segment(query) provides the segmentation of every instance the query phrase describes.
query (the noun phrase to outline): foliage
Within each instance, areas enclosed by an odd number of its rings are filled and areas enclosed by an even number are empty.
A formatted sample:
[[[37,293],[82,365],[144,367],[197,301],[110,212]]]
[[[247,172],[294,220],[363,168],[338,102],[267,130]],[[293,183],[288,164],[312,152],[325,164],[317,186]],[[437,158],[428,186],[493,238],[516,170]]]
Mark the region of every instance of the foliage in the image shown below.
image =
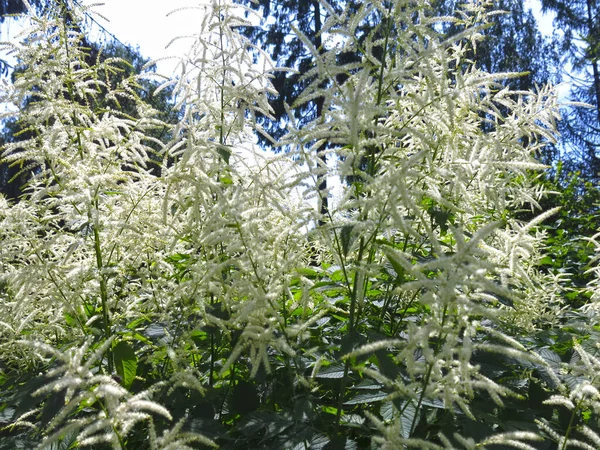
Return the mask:
[[[577,172],[567,172],[571,165],[559,162],[554,173],[548,173],[540,181],[550,193],[541,203],[542,208],[547,209],[559,207],[560,211],[546,222],[543,228],[546,232],[544,257],[539,261],[540,269],[555,276],[568,277],[568,288],[563,297],[571,307],[578,308],[588,303],[591,293],[584,288],[595,279],[595,274],[591,271],[595,250],[590,240],[600,228],[598,209],[600,202],[600,189]],[[518,215],[524,220],[531,216],[531,212],[523,212]]]
[[[271,156],[256,148],[255,131],[263,131],[257,118],[271,116],[273,60],[241,33],[253,12],[227,0],[211,0],[182,11],[199,16],[198,28],[180,62],[180,77],[162,83],[157,94],[172,88],[177,122],[170,125],[137,89],[146,72],[110,77],[119,70],[120,58],[89,60],[78,23],[81,7],[72,4],[73,20],[65,21],[59,10],[28,15],[31,27],[26,40],[13,46],[23,70],[2,91],[4,101],[11,102],[28,136],[3,146],[2,160],[35,168],[19,203],[0,197],[0,448],[184,449],[189,448],[348,448],[497,449],[594,448],[598,443],[597,338],[598,264],[590,264],[589,300],[579,310],[566,310],[568,286],[564,273],[545,268],[544,225],[559,210],[539,208],[547,193],[534,174],[544,168],[534,158],[554,136],[557,100],[550,86],[531,92],[512,91],[501,83],[516,75],[487,73],[468,60],[490,15],[489,5],[473,2],[442,18],[424,2],[375,2],[329,10],[322,37],[336,36],[336,45],[320,49],[302,33],[297,34],[315,60],[296,103],[301,106],[319,97],[323,113],[307,121],[290,118],[289,131],[280,143],[290,152]],[[323,192],[320,179],[347,181],[336,190]],[[317,197],[332,194],[328,210],[314,207]],[[449,38],[440,23],[453,24],[460,33]],[[349,52],[361,56],[343,63],[338,55]],[[166,127],[168,140],[155,136]],[[331,165],[322,165],[324,148]]]
[[[564,113],[565,118],[560,128],[564,142],[564,159],[573,160],[579,163],[577,168],[585,179],[597,183],[600,170],[599,150],[600,142],[600,68],[598,60],[600,52],[600,6],[596,0],[542,0],[543,10],[556,12],[554,25],[562,31],[561,48],[565,63],[570,63],[572,73],[570,77],[571,84],[570,99],[573,103]]]

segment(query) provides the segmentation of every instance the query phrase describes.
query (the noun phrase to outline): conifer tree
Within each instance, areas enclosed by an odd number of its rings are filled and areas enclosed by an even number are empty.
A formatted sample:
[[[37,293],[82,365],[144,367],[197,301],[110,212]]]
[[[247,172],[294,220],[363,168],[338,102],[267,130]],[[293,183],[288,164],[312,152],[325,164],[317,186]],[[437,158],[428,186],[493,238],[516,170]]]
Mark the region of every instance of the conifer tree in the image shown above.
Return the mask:
[[[597,0],[542,0],[544,11],[552,11],[556,13],[554,24],[562,33],[561,51],[564,56],[564,62],[570,64],[572,70],[570,100],[578,103],[570,107],[566,112],[561,128],[564,144],[565,158],[575,163],[575,168],[580,170],[584,177],[596,183],[600,180],[600,5]]]
[[[539,26],[531,10],[526,10],[524,0],[501,0],[493,3],[493,8],[498,12],[489,19],[489,24],[481,30],[483,38],[477,45],[473,52],[472,58],[478,66],[492,73],[521,73],[521,76],[508,81],[513,89],[530,90],[549,82],[556,82],[558,73],[558,56],[555,40],[543,36],[539,29]],[[460,2],[439,0],[434,7],[442,14],[447,14],[456,9]],[[445,30],[450,35],[459,31],[451,23]]]
[[[18,14],[22,13],[26,11],[25,3],[21,0],[2,0],[0,3],[0,21],[4,21],[7,15]],[[36,2],[29,2],[32,3],[38,3]]]

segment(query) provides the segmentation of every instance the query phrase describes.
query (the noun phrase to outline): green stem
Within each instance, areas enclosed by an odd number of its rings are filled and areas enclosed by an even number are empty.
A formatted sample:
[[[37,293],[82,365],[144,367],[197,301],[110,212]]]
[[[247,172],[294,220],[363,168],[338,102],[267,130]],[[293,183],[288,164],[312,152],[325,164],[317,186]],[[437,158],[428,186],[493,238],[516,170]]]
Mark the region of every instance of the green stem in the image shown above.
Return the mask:
[[[419,417],[420,410],[423,402],[428,384],[434,367],[434,363],[429,364],[426,376],[423,381],[421,393],[417,404],[409,432],[409,436],[412,434],[416,426],[417,421]],[[445,305],[444,309],[440,328],[443,333],[444,326],[447,315],[448,305]],[[439,351],[442,339],[440,339],[436,345],[435,352]],[[407,401],[405,408],[409,403]],[[404,412],[404,408],[401,412],[401,414]]]
[[[420,292],[418,289],[413,295],[413,296],[408,303],[402,312],[402,313],[397,323],[399,327],[400,325],[403,321],[408,311],[412,306],[417,297]],[[397,329],[394,329],[394,324],[393,315],[390,319],[390,332],[393,337],[397,331]]]
[[[100,290],[102,309],[103,322],[105,338],[108,339],[111,337],[111,327],[108,306],[108,292],[105,274],[103,272],[103,262],[100,242],[99,227],[97,221],[92,219],[90,211],[90,218],[89,216],[90,223],[93,223],[94,245],[97,266],[100,277]],[[111,348],[109,348],[107,352],[107,365],[108,373],[113,373],[113,361]],[[98,212],[98,204],[96,199],[94,206]]]
[[[355,330],[356,324],[355,316],[356,312],[356,306],[358,302],[357,293],[358,293],[360,278],[357,269],[355,272],[352,291],[351,290],[348,330],[347,336],[350,338]],[[340,385],[340,389],[338,394],[338,398],[336,416],[335,433],[338,434],[343,406],[344,395],[346,387],[350,364],[350,359],[346,358],[344,366],[344,373]],[[364,237],[361,237],[357,261],[361,262],[365,248]]]
[[[123,439],[123,438],[113,423],[111,427],[113,431],[117,437],[122,450],[126,450],[126,443]],[[110,417],[110,414],[103,402],[102,403],[101,399],[97,398],[97,400],[104,413],[106,417]]]
[[[214,377],[214,373],[215,351],[215,347],[214,332],[210,334],[210,358],[209,381],[209,387],[213,387]],[[214,305],[214,296],[212,293],[210,297],[210,302],[211,306]]]
[[[563,443],[561,447],[561,450],[565,450],[567,447],[568,440],[570,435],[575,418],[580,406],[583,399],[581,399],[575,407],[572,412],[565,436]]]

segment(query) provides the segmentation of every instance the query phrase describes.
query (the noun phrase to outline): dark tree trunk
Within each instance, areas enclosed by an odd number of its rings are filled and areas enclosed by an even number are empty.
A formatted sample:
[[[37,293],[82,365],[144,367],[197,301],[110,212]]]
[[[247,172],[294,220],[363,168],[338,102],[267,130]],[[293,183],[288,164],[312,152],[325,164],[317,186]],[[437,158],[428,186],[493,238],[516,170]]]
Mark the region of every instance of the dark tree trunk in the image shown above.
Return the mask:
[[[326,143],[322,143],[316,152],[324,174],[319,175],[317,181],[318,185],[320,202],[319,209],[320,217],[319,222],[319,226],[323,226],[326,222],[325,218],[329,215],[326,168],[327,164]],[[321,21],[320,4],[318,0],[313,0],[314,20],[314,46],[321,54],[324,51],[322,43],[322,39],[320,33],[322,25]],[[316,112],[317,118],[323,119],[324,97],[319,97],[315,100],[316,106]]]

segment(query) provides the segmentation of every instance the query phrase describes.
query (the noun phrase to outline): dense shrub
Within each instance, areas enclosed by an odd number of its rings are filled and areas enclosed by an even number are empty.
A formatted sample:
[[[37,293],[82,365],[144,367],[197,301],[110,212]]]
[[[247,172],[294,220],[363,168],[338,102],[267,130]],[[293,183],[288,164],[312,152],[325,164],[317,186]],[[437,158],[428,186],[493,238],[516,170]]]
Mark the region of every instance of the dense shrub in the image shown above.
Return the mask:
[[[298,103],[322,98],[323,115],[305,126],[295,128],[292,114],[282,152],[275,157],[256,148],[256,114],[269,115],[270,74],[277,68],[237,30],[248,24],[240,7],[225,0],[213,0],[185,12],[198,14],[198,31],[180,62],[180,76],[164,82],[162,89],[173,88],[180,120],[174,127],[161,122],[156,111],[135,94],[136,75],[114,84],[107,81],[116,61],[89,63],[76,20],[66,23],[60,13],[30,17],[30,33],[14,48],[22,70],[12,85],[3,86],[3,101],[12,102],[32,138],[6,145],[2,158],[16,164],[32,164],[32,179],[18,204],[0,198],[0,363],[2,448],[112,448],[116,449],[255,448],[597,448],[598,367],[593,326],[598,285],[584,310],[565,310],[566,275],[537,268],[544,257],[542,223],[557,210],[540,211],[544,190],[532,174],[544,168],[532,157],[552,138],[558,105],[550,86],[535,92],[512,92],[497,83],[512,74],[487,74],[465,58],[478,41],[490,9],[477,2],[467,3],[452,17],[435,18],[425,2],[368,2],[352,14],[330,14],[324,26],[327,48],[312,49],[317,63],[307,75],[312,81]],[[452,21],[464,31],[450,39],[440,37],[436,23]],[[361,62],[339,65],[339,53],[358,52]],[[167,145],[152,137],[155,129],[170,126]],[[124,100],[137,106],[137,116],[124,115],[118,106]],[[332,197],[323,217],[314,203],[323,194]],[[339,183],[330,192],[318,188],[322,176]],[[105,95],[115,106],[98,109],[94,96]],[[316,153],[326,143],[329,165]],[[534,218],[526,222],[517,219],[525,208]]]

